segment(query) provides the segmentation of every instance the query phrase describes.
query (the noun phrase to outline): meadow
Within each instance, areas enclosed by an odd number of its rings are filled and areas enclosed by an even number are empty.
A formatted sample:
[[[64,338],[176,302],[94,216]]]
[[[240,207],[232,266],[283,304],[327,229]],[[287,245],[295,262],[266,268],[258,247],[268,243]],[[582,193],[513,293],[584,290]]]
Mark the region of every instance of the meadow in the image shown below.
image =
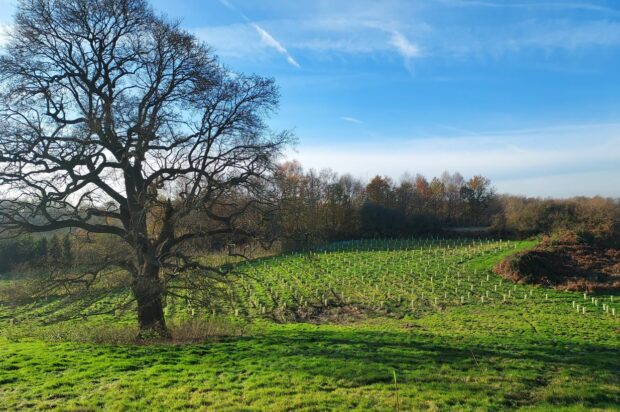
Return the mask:
[[[165,313],[174,333],[192,335],[192,329],[209,329],[207,340],[168,343],[136,344],[127,339],[137,331],[131,310],[96,316],[88,316],[129,298],[123,291],[106,295],[80,319],[46,325],[47,321],[64,312],[75,311],[77,302],[65,297],[55,297],[14,305],[4,302],[0,309],[0,410],[251,410],[620,410],[620,296],[573,293],[511,283],[492,273],[492,266],[506,256],[534,246],[536,241],[498,241],[467,239],[422,238],[338,242],[307,252],[289,253],[236,264],[233,276],[212,283],[210,307],[200,307],[179,296],[168,299]],[[0,287],[15,287],[16,280],[1,280]]]

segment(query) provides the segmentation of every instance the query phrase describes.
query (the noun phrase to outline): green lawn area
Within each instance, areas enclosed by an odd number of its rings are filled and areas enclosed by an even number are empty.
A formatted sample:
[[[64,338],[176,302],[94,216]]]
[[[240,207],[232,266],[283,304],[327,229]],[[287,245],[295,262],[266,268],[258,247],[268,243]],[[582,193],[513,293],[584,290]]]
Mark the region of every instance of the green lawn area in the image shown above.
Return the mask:
[[[0,410],[42,409],[79,410],[310,410],[620,410],[620,321],[602,308],[602,303],[618,311],[618,297],[603,296],[591,297],[502,282],[489,269],[505,255],[532,245],[533,241],[482,245],[419,243],[366,244],[339,244],[310,258],[298,253],[248,263],[248,269],[264,275],[247,279],[241,274],[233,287],[240,291],[233,303],[215,302],[217,319],[245,325],[243,336],[230,336],[192,344],[114,345],[47,339],[45,334],[21,334],[11,330],[44,330],[29,313],[42,313],[50,305],[59,305],[56,300],[0,309]],[[291,321],[295,313],[321,306],[332,311],[342,306],[359,308],[363,316],[334,320]],[[130,324],[133,320],[128,316],[92,318],[82,323],[72,321],[70,328],[87,328],[105,324]],[[170,318],[191,316],[181,302],[171,301],[168,310]],[[573,300],[587,308],[585,315],[572,307]],[[210,308],[192,316],[212,316]],[[8,326],[8,318],[20,320],[17,326]]]

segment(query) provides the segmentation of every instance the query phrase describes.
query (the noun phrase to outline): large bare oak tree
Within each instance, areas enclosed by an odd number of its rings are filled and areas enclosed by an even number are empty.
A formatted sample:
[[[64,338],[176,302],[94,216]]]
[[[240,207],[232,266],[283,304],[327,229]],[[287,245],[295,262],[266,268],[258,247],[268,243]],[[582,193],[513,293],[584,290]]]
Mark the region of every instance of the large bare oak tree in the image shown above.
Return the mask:
[[[20,0],[9,40],[0,58],[0,226],[11,233],[50,231],[75,227],[87,232],[114,235],[131,250],[125,260],[116,263],[129,271],[141,331],[167,335],[162,302],[165,291],[164,274],[199,266],[183,253],[183,245],[195,239],[230,233],[251,235],[243,223],[248,212],[259,216],[264,179],[270,177],[274,163],[290,136],[288,132],[272,133],[265,123],[267,117],[278,105],[279,93],[272,79],[232,73],[218,62],[208,47],[174,23],[156,15],[144,0]],[[209,224],[186,224],[195,213],[209,220]]]

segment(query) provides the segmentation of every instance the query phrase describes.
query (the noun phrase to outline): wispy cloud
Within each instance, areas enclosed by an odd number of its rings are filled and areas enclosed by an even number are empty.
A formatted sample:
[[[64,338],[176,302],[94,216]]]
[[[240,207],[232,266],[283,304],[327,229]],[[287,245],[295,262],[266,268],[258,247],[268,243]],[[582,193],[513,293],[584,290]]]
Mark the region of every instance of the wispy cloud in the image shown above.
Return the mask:
[[[275,49],[279,53],[284,56],[289,64],[297,68],[301,68],[299,64],[282,44],[271,34],[265,29],[258,24],[250,20],[245,14],[240,11],[228,0],[217,0],[225,7],[239,14],[256,32],[259,36],[261,43],[265,45],[266,47]]]
[[[615,11],[611,8],[578,1],[508,2],[489,0],[437,0],[428,3],[398,2],[363,2],[363,7],[353,1],[314,7],[312,3],[301,2],[298,11],[284,17],[276,16],[270,20],[252,21],[235,8],[229,0],[218,0],[225,6],[242,16],[246,24],[206,27],[200,30],[204,38],[223,55],[241,58],[258,55],[268,50],[274,50],[283,56],[290,65],[299,68],[299,61],[292,55],[303,55],[307,60],[346,59],[350,56],[364,56],[372,58],[379,54],[393,54],[401,57],[409,70],[414,60],[439,58],[457,60],[473,58],[499,58],[529,51],[546,53],[565,52],[588,51],[595,47],[620,48],[620,22],[612,16]],[[472,9],[471,13],[482,13],[481,18],[472,20],[471,16],[455,19],[451,25],[438,24],[435,11],[444,7],[467,7]],[[519,13],[504,13],[502,8],[520,8]],[[576,16],[574,11],[594,10],[583,17]],[[553,13],[540,13],[540,8],[546,8]],[[531,59],[530,64],[541,64],[541,60]],[[490,20],[488,13],[497,17]]]
[[[285,47],[268,32],[262,27],[255,23],[251,23],[251,24],[259,35],[261,40],[263,44],[274,49],[284,56],[289,64],[297,68],[300,67],[299,63],[293,58]]]
[[[390,43],[396,50],[405,60],[408,60],[421,55],[419,46],[411,42],[401,33],[397,31],[394,31],[390,40]]]
[[[290,156],[300,160],[306,167],[318,169],[331,168],[340,173],[350,173],[363,178],[370,178],[376,174],[387,174],[396,179],[406,172],[416,173],[420,172],[428,176],[437,176],[445,169],[458,171],[466,175],[483,174],[491,178],[501,191],[545,196],[604,195],[620,196],[620,188],[616,183],[620,177],[620,147],[618,143],[620,124],[602,124],[598,125],[572,125],[524,130],[518,130],[459,137],[439,137],[396,142],[392,145],[365,142],[353,147],[349,144],[309,145],[299,147],[298,152]],[[603,176],[603,180],[592,182],[582,177],[588,174]],[[537,183],[536,190],[527,188],[527,181]],[[588,135],[588,139],[583,139],[584,133]]]
[[[537,21],[530,20],[506,27],[501,33],[493,32],[491,28],[483,29],[475,33],[475,37],[463,29],[451,34],[459,36],[460,41],[452,43],[467,53],[499,55],[518,52],[530,49],[540,49],[548,51],[558,50],[571,51],[582,49],[586,50],[595,47],[620,47],[620,23],[612,21],[602,20],[585,21],[578,24],[568,20],[548,20],[543,24]]]
[[[229,1],[225,0],[218,0],[221,4],[230,9],[234,11],[238,11],[236,9]]]
[[[7,24],[0,24],[0,47],[6,45],[9,40],[10,33],[12,29],[12,26]]]
[[[361,124],[364,122],[354,117],[347,116],[343,116],[339,118],[342,120],[350,123]]]
[[[407,39],[401,32],[397,31],[392,31],[391,37],[389,42],[391,46],[393,46],[397,53],[403,58],[406,69],[411,73],[413,73],[412,59],[421,56],[420,47]]]
[[[597,4],[582,2],[560,1],[544,1],[522,2],[510,2],[502,0],[498,1],[488,0],[434,0],[436,3],[448,6],[460,7],[483,8],[497,8],[520,9],[561,9],[565,10],[569,9],[591,11],[614,15],[620,15],[620,11],[612,8]]]

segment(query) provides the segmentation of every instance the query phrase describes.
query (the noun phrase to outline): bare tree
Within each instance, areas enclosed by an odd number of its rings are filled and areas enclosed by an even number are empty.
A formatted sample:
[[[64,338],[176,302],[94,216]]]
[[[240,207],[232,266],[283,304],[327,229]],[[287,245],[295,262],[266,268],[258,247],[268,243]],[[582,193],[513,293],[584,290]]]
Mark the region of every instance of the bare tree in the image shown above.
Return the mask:
[[[167,336],[162,300],[166,289],[164,276],[201,266],[183,253],[183,245],[193,240],[223,234],[253,235],[245,225],[247,213],[260,217],[261,191],[282,148],[291,140],[289,132],[271,133],[264,120],[278,107],[279,93],[272,79],[232,73],[218,62],[208,47],[174,23],[156,15],[144,0],[19,0],[11,37],[0,59],[0,214],[0,225],[5,232],[43,232],[67,228],[117,236],[131,252],[125,258],[114,263],[131,273],[131,289],[137,304],[137,314],[141,330]],[[188,224],[195,212],[209,219],[209,224]]]

